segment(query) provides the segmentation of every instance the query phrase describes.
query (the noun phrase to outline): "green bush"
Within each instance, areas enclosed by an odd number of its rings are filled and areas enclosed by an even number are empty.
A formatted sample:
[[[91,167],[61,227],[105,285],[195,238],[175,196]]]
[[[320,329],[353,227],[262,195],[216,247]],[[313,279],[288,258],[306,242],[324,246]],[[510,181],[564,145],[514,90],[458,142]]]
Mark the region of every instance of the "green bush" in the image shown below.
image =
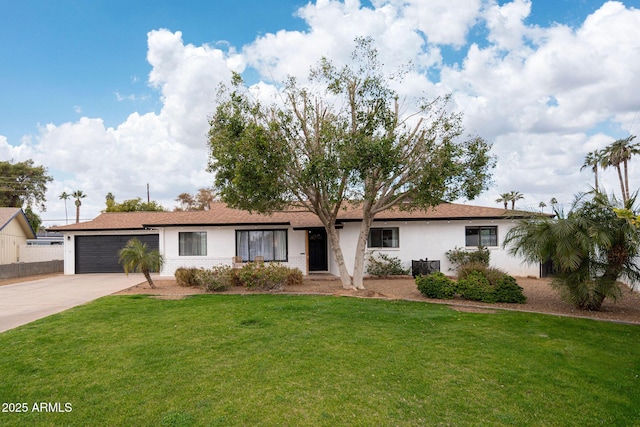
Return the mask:
[[[456,247],[452,250],[446,251],[446,256],[448,260],[453,266],[453,270],[457,271],[462,267],[471,264],[481,264],[488,267],[490,260],[490,250],[485,247],[480,246],[476,251],[468,251],[464,249]]]
[[[491,285],[495,287],[500,279],[507,273],[499,269],[494,267],[490,267],[482,263],[471,263],[462,266],[458,269],[457,274],[458,280],[466,278],[469,274],[476,272],[481,272],[487,279]]]
[[[254,289],[268,291],[277,291],[282,290],[285,285],[297,285],[302,283],[302,273],[297,269],[291,269],[276,263],[270,263],[266,265],[259,263],[251,262],[245,264],[238,272],[238,278],[241,285],[250,289]]]
[[[516,303],[526,303],[526,297],[523,293],[523,288],[518,285],[515,278],[511,276],[505,274],[497,283],[496,290],[497,302]]]
[[[386,254],[378,254],[379,259],[375,259],[374,253],[372,253],[368,259],[367,271],[370,275],[382,277],[398,275],[409,275],[409,269],[403,268],[401,260],[396,257],[391,257]]]
[[[180,286],[187,287],[194,287],[199,286],[196,278],[196,274],[200,270],[196,268],[189,268],[181,267],[176,270],[174,274],[176,279],[176,283]]]
[[[489,303],[493,303],[497,301],[495,289],[482,271],[471,271],[463,278],[458,280],[456,288],[457,288],[457,292],[462,298],[475,301],[479,301]]]
[[[521,287],[517,285],[516,279],[499,269],[476,263],[463,266],[459,269],[457,291],[463,298],[473,300],[485,302],[525,303],[526,298]],[[489,286],[488,288],[485,282],[479,279],[480,275],[488,282]]]
[[[227,290],[237,284],[235,273],[229,266],[221,266],[211,269],[198,269],[195,275],[198,286],[208,292],[219,292]]]
[[[446,299],[450,299],[454,297],[456,288],[455,283],[441,272],[434,272],[428,275],[421,275],[416,278],[416,283],[419,290],[422,294],[429,298]]]

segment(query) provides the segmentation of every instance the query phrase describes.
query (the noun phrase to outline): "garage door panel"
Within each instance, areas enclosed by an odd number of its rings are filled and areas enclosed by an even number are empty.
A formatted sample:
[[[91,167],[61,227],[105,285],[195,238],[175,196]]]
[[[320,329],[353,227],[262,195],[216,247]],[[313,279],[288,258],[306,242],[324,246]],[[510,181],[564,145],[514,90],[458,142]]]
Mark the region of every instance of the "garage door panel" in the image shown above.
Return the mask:
[[[147,234],[143,235],[91,236],[76,236],[75,241],[75,265],[76,274],[91,273],[109,273],[122,272],[123,268],[118,262],[118,251],[125,246],[130,239],[135,238],[147,244],[151,250],[159,248],[159,235],[154,235]]]

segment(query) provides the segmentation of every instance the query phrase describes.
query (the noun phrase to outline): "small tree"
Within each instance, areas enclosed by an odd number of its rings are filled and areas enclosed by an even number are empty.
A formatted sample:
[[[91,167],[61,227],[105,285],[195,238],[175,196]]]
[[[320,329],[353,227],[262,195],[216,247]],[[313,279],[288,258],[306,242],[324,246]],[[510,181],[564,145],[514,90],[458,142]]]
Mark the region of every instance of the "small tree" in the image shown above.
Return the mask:
[[[162,268],[164,261],[163,257],[158,250],[149,250],[148,245],[135,238],[127,242],[126,246],[118,252],[119,258],[119,263],[123,265],[124,272],[128,275],[131,272],[142,272],[152,289],[156,288],[151,277],[150,273],[158,271]]]
[[[511,246],[510,253],[514,255],[521,255],[529,262],[542,262],[552,260],[557,272],[552,284],[560,290],[563,297],[580,309],[589,310],[599,310],[605,298],[615,298],[620,295],[621,290],[617,280],[624,276],[634,282],[640,281],[640,268],[636,263],[640,250],[640,233],[633,223],[625,218],[617,216],[614,207],[621,208],[616,200],[594,191],[592,200],[585,200],[584,196],[578,198],[568,215],[558,218],[550,218],[539,215],[528,219],[521,220],[518,225],[510,230],[505,238],[504,246]],[[621,209],[627,212],[632,212],[633,198],[625,202]]]

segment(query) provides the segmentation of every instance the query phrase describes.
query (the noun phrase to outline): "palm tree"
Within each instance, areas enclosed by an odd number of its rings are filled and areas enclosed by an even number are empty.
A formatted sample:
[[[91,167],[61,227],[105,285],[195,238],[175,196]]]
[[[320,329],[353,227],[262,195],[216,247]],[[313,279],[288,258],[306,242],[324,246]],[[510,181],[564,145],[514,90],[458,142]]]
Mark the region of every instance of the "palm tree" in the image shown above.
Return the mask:
[[[621,293],[621,288],[617,281],[619,277],[625,276],[633,281],[640,281],[640,268],[635,263],[635,259],[640,253],[640,231],[625,219],[618,217],[612,208],[619,204],[615,199],[609,200],[606,195],[594,191],[592,200],[577,199],[569,213],[555,218],[537,216],[522,220],[508,232],[503,246],[511,246],[509,250],[510,254],[523,256],[528,262],[545,262],[551,259],[557,272],[552,285],[560,290],[563,297],[580,309],[589,310],[599,310],[605,298],[617,298]],[[624,202],[625,209],[631,209],[635,199]]]
[[[128,275],[131,272],[142,272],[149,284],[151,288],[156,289],[150,274],[151,270],[155,272],[161,269],[164,262],[163,256],[156,250],[149,250],[147,244],[142,242],[135,237],[127,242],[126,246],[118,252],[119,259],[119,263],[123,265],[124,272]]]
[[[503,203],[504,205],[504,209],[507,209],[508,207],[508,203],[511,199],[510,198],[510,193],[502,193],[498,199],[496,199],[496,203]]]
[[[72,195],[68,194],[66,191],[62,191],[64,192],[60,194],[59,199],[60,199],[64,200],[65,208],[65,220],[66,224],[68,224],[68,220],[67,201],[71,196]]]
[[[586,154],[583,164],[580,169],[581,171],[587,167],[591,167],[591,171],[595,174],[595,190],[599,191],[598,172],[598,167],[602,162],[603,152],[595,150]]]
[[[604,149],[602,153],[601,166],[604,168],[612,166],[616,168],[618,175],[621,188],[622,196],[624,202],[630,199],[628,176],[628,161],[634,155],[640,154],[640,144],[632,144],[633,139],[635,139],[635,134],[623,139],[618,139]]]
[[[81,190],[75,190],[71,195],[71,197],[75,198],[76,214],[76,224],[79,223],[80,215],[80,213],[81,199],[86,197],[86,193],[85,195]]]
[[[542,213],[543,211],[544,213],[544,208],[547,206],[545,202],[543,201],[541,201],[538,206],[540,207]]]
[[[523,199],[524,199],[524,195],[521,193],[517,191],[512,191],[509,193],[509,201],[511,201],[511,209],[514,210],[516,201]]]

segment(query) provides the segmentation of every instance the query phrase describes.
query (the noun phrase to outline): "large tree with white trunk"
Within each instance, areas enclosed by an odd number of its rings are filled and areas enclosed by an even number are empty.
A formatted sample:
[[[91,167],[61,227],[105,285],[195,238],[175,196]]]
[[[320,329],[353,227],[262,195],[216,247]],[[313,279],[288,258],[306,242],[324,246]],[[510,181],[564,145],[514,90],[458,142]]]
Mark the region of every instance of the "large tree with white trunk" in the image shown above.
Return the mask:
[[[371,225],[377,214],[385,210],[426,208],[461,197],[472,199],[486,189],[495,160],[489,153],[490,145],[478,136],[465,136],[460,114],[448,112],[449,97],[401,103],[390,82],[402,76],[385,74],[370,39],[359,39],[350,64],[340,68],[324,57],[310,71],[309,84],[303,85],[291,78],[280,88],[282,102],[264,106],[253,97],[239,75],[234,75],[231,87],[220,89],[217,109],[210,121],[209,144],[210,149],[209,170],[215,173],[215,188],[228,206],[267,214],[294,204],[316,214],[324,225],[345,288],[363,289],[364,263],[367,239]],[[336,226],[337,218],[347,202],[358,205],[363,212],[352,277],[346,268]]]

